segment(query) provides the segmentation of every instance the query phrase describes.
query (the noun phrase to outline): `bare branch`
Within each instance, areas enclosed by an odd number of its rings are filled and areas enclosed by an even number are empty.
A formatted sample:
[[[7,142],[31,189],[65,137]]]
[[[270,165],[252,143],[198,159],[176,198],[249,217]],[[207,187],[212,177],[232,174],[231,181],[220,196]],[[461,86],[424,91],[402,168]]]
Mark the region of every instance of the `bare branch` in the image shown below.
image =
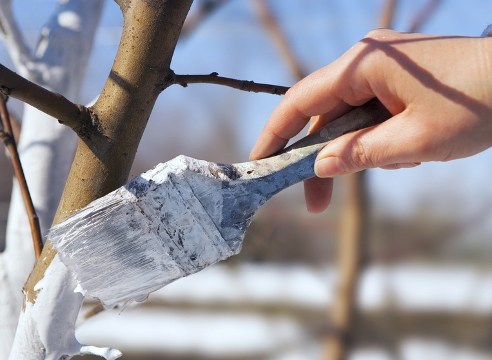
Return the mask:
[[[278,48],[278,49],[285,60],[289,68],[298,81],[307,75],[300,64],[293,51],[284,32],[283,32],[266,0],[251,0],[251,2],[255,8],[259,19],[263,26],[269,34]]]
[[[18,115],[13,112],[12,109],[9,109],[9,112],[10,122],[12,126],[12,130],[13,132],[12,134],[16,142],[18,142],[20,138],[21,131],[21,127]]]
[[[84,321],[106,310],[102,304],[98,304],[94,306],[86,313],[85,313],[82,319]]]
[[[442,2],[442,0],[428,0],[424,6],[416,15],[411,24],[409,28],[409,32],[417,32],[423,25],[432,15],[438,7]]]
[[[0,91],[5,95],[18,99],[59,120],[59,122],[72,128],[79,126],[84,122],[87,111],[84,111],[85,107],[73,103],[60,94],[48,90],[24,78],[0,64]]]
[[[197,10],[187,18],[183,26],[180,37],[184,37],[187,36],[203,22],[203,20],[215,11],[222,5],[226,3],[229,0],[204,0],[201,1]]]
[[[386,0],[379,22],[379,27],[384,28],[391,28],[394,15],[394,10],[396,6],[397,2],[397,0]]]
[[[174,75],[174,84],[178,84],[184,87],[188,86],[190,84],[204,83],[221,85],[230,87],[244,91],[259,93],[265,93],[277,95],[282,95],[286,93],[289,87],[266,84],[256,83],[252,81],[240,80],[218,76],[216,72],[206,75]]]
[[[0,97],[0,114],[2,127],[0,129],[0,136],[9,152],[12,162],[13,169],[21,190],[29,221],[32,237],[35,255],[36,259],[38,259],[41,253],[43,246],[42,236],[41,233],[39,219],[36,213],[34,206],[28,187],[17,149],[16,141],[15,141],[9,115],[6,104],[8,97],[2,94]]]

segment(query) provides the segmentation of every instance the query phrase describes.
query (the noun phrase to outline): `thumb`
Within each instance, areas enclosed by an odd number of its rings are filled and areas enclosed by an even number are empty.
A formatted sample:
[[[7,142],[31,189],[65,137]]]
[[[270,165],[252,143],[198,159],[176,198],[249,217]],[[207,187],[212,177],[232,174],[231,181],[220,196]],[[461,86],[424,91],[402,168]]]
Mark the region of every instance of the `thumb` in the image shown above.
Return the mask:
[[[383,123],[375,126],[346,134],[332,141],[319,152],[315,164],[315,172],[318,177],[333,177],[345,174],[352,173],[366,169],[379,167],[390,169],[413,167],[418,165],[430,154],[425,154],[425,149],[429,150],[429,146],[426,146],[426,137],[431,145],[433,140],[415,128],[415,122],[407,119],[407,115],[404,111]]]

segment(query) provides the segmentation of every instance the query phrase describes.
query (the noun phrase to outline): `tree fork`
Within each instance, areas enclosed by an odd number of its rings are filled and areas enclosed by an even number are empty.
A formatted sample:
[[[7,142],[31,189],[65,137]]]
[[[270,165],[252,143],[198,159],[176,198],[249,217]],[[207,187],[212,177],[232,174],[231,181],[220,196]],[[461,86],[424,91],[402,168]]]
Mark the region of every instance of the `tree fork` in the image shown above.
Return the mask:
[[[127,180],[136,151],[154,104],[161,91],[171,84],[165,81],[171,73],[170,64],[183,23],[192,4],[192,0],[135,0],[127,7],[127,1],[118,1],[124,17],[123,33],[112,69],[98,100],[90,109],[92,120],[96,119],[101,136],[93,137],[90,142],[79,140],[75,158],[54,221],[54,225],[97,198],[103,196],[124,184]],[[26,283],[24,290],[27,302],[36,298],[34,286],[43,277],[46,270],[56,253],[48,240],[41,257]]]

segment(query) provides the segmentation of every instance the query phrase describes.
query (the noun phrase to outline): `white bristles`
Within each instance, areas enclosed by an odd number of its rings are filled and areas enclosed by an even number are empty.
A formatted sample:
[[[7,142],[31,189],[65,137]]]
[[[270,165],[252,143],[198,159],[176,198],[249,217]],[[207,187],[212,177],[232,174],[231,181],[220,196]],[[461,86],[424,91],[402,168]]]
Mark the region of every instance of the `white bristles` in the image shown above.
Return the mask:
[[[232,249],[223,238],[216,225],[194,194],[189,182],[193,181],[193,187],[206,187],[208,182],[195,177],[186,176],[190,161],[201,162],[194,159],[178,157],[151,170],[132,180],[128,184],[97,200],[50,230],[49,236],[61,259],[72,270],[86,293],[101,300],[106,308],[110,308],[121,302],[132,300],[137,301],[145,300],[148,294],[177,279],[196,272],[212,264],[229,257],[238,252],[240,248]],[[211,188],[210,197],[216,196],[215,204],[220,207],[221,200]],[[208,163],[204,162],[198,168],[206,169]]]

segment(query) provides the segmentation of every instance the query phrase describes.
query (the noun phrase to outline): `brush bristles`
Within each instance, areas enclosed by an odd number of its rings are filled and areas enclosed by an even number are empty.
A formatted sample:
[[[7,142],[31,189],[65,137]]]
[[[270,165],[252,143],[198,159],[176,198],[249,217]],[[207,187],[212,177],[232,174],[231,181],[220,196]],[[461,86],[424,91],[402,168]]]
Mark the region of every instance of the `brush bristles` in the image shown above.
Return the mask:
[[[187,167],[183,165],[183,158],[178,158],[161,165],[134,179],[123,187],[94,202],[50,230],[49,236],[61,259],[72,271],[87,294],[100,299],[107,309],[127,300],[144,301],[149,293],[158,289],[181,277],[194,273],[214,263],[234,255],[240,249],[233,251],[222,237],[215,224],[194,194],[185,175]]]

